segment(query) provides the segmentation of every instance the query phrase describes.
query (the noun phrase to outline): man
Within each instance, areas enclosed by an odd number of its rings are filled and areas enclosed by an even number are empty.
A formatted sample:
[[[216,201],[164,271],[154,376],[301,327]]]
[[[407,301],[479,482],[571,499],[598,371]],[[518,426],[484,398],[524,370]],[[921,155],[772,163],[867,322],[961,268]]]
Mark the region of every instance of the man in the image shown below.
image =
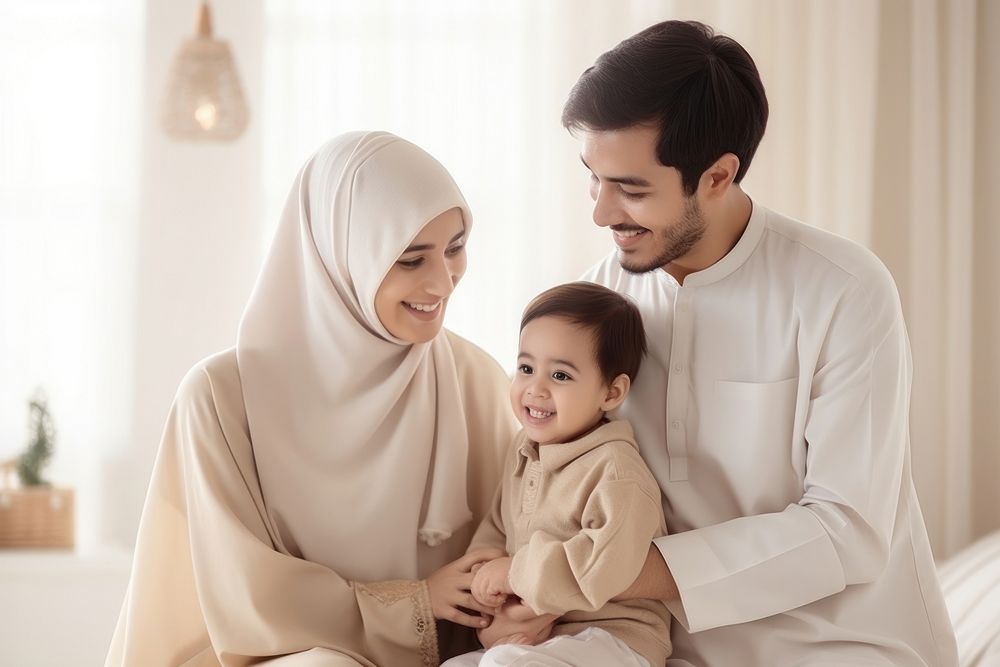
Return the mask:
[[[897,290],[889,273],[873,254],[854,243],[781,216],[752,201],[739,187],[765,129],[769,106],[754,61],[738,43],[696,22],[669,21],[649,27],[601,56],[578,80],[565,106],[562,123],[582,140],[581,159],[590,172],[595,224],[610,228],[618,249],[585,277],[634,297],[646,323],[649,352],[622,413],[633,422],[642,453],[659,482],[670,535],[656,539],[639,580],[621,596],[663,599],[675,617],[671,665],[877,665],[946,667],[957,664],[956,647],[911,477],[908,428],[911,358]]]

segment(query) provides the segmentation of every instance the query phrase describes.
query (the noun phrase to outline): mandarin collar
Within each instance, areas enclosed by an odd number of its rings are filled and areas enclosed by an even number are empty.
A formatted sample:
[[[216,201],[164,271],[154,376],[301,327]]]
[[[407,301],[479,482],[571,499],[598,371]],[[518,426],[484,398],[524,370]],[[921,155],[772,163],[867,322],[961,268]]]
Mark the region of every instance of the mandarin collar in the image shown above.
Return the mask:
[[[707,268],[687,275],[682,285],[677,282],[675,278],[661,267],[656,270],[662,278],[676,286],[683,287],[697,287],[717,282],[730,275],[743,265],[752,255],[762,237],[766,227],[766,209],[750,198],[752,209],[746,228],[735,246],[722,258]]]

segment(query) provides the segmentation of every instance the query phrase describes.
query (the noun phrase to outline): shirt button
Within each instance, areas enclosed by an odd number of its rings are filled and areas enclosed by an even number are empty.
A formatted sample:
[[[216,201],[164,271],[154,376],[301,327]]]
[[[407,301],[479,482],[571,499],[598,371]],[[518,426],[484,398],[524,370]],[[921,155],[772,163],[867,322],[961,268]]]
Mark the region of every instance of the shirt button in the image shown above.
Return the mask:
[[[674,365],[673,369],[675,373],[680,373],[683,371],[683,367],[681,364],[678,364]]]
[[[681,425],[680,421],[678,420],[673,420],[671,423],[671,427],[674,429],[679,429]]]

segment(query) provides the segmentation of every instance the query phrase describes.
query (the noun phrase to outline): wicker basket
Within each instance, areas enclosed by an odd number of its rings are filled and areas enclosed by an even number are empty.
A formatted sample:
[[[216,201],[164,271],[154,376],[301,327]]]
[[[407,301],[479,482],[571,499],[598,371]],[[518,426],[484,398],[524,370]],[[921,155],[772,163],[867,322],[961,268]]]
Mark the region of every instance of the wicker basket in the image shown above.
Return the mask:
[[[20,488],[0,488],[0,548],[50,548],[71,549],[74,545],[74,490],[49,487],[24,487]]]

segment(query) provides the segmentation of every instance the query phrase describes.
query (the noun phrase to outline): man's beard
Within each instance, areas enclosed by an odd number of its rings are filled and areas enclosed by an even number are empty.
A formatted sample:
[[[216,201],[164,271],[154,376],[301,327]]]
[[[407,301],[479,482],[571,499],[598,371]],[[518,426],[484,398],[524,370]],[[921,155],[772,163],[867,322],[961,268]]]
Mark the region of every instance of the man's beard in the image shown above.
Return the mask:
[[[632,260],[623,252],[619,251],[619,262],[624,270],[633,274],[645,273],[667,265],[689,252],[703,236],[707,226],[696,198],[692,196],[686,199],[684,211],[675,223],[657,233],[650,231],[660,246],[660,251],[654,258],[643,263]]]

